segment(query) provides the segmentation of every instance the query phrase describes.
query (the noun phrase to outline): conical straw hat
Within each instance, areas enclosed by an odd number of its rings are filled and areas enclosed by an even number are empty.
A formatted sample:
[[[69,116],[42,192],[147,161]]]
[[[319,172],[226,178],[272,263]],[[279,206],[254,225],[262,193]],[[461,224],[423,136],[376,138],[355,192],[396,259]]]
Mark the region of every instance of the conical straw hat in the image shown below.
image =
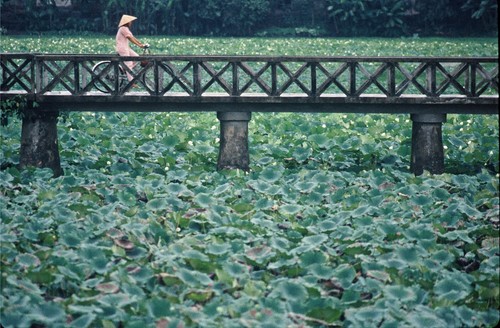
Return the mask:
[[[120,27],[124,25],[137,19],[138,18],[133,16],[127,15],[123,15],[120,21],[118,26]]]

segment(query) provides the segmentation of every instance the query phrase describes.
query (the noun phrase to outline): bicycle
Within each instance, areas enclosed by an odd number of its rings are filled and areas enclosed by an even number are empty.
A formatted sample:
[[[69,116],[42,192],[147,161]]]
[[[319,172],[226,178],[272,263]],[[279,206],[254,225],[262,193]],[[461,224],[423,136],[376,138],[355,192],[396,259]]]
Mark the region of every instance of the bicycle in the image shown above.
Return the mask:
[[[101,80],[94,81],[94,85],[96,89],[104,93],[111,93],[114,89],[115,84],[118,79],[118,86],[119,90],[125,87],[129,82],[123,62],[118,65],[118,77],[115,71],[111,65],[111,61],[108,60],[99,62],[93,66],[92,71],[96,76],[101,76]],[[146,72],[142,72],[140,78],[143,85],[152,90],[151,79],[146,76]],[[149,46],[145,47],[142,55],[150,55]],[[141,61],[139,66],[144,67],[148,65],[148,61]],[[103,71],[105,71],[104,75],[101,75]],[[134,68],[137,66],[136,64]]]

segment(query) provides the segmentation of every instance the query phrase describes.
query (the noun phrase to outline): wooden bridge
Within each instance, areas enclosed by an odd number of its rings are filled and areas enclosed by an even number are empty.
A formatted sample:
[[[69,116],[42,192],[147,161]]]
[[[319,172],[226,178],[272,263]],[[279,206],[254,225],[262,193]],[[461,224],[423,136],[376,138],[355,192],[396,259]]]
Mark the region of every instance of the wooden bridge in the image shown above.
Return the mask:
[[[21,165],[51,166],[32,152],[43,139],[29,134],[33,124],[50,125],[54,130],[58,111],[216,111],[221,124],[221,140],[218,168],[249,168],[248,145],[248,123],[253,112],[404,113],[410,114],[413,122],[411,170],[417,175],[426,170],[439,174],[445,170],[441,127],[449,113],[476,114],[498,114],[498,57],[468,58],[432,57],[295,57],[235,56],[162,56],[120,57],[113,55],[5,54],[0,54],[1,71],[0,92],[2,99],[21,95],[38,106],[29,111],[31,119],[24,119],[21,153]],[[142,63],[130,70],[123,62],[133,61]],[[50,156],[59,162],[58,152],[55,148]]]

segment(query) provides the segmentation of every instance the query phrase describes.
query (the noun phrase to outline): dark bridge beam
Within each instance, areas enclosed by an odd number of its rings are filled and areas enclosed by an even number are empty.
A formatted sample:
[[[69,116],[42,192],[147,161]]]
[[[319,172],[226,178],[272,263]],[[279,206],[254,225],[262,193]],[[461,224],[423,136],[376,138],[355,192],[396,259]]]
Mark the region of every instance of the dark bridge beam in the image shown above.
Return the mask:
[[[53,98],[49,101],[38,101],[39,104],[44,104],[37,111],[81,111],[104,112],[194,112],[198,111],[207,112],[287,112],[310,113],[348,113],[379,114],[480,114],[499,115],[498,97],[494,98],[479,99],[474,102],[462,103],[452,102],[430,103],[413,103],[409,101],[405,103],[399,103],[390,99],[372,101],[352,99],[350,101],[342,100],[335,102],[331,100],[327,101],[322,100],[300,99],[291,97],[290,99],[281,99],[273,101],[268,100],[258,101],[254,99],[241,99],[237,101],[229,99],[185,99],[168,102],[164,101],[153,102],[147,99],[133,101],[105,102],[101,101],[95,102],[91,99],[82,99],[76,102],[66,101],[58,101]]]

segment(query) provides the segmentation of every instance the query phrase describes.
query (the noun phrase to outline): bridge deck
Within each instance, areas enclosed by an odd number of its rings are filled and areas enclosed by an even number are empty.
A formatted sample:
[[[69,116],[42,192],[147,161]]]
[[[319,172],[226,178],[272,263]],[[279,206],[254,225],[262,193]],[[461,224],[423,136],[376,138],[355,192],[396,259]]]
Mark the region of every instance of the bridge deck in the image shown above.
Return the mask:
[[[0,95],[7,98],[20,93],[40,104],[39,110],[167,111],[281,111],[419,113],[425,112],[442,113],[498,114],[498,58],[403,57],[319,57],[211,56],[159,56],[123,57],[108,55],[0,54],[1,82]],[[130,70],[123,63],[133,59],[137,62],[144,60],[148,63]],[[131,77],[132,81],[127,80],[126,73]]]

